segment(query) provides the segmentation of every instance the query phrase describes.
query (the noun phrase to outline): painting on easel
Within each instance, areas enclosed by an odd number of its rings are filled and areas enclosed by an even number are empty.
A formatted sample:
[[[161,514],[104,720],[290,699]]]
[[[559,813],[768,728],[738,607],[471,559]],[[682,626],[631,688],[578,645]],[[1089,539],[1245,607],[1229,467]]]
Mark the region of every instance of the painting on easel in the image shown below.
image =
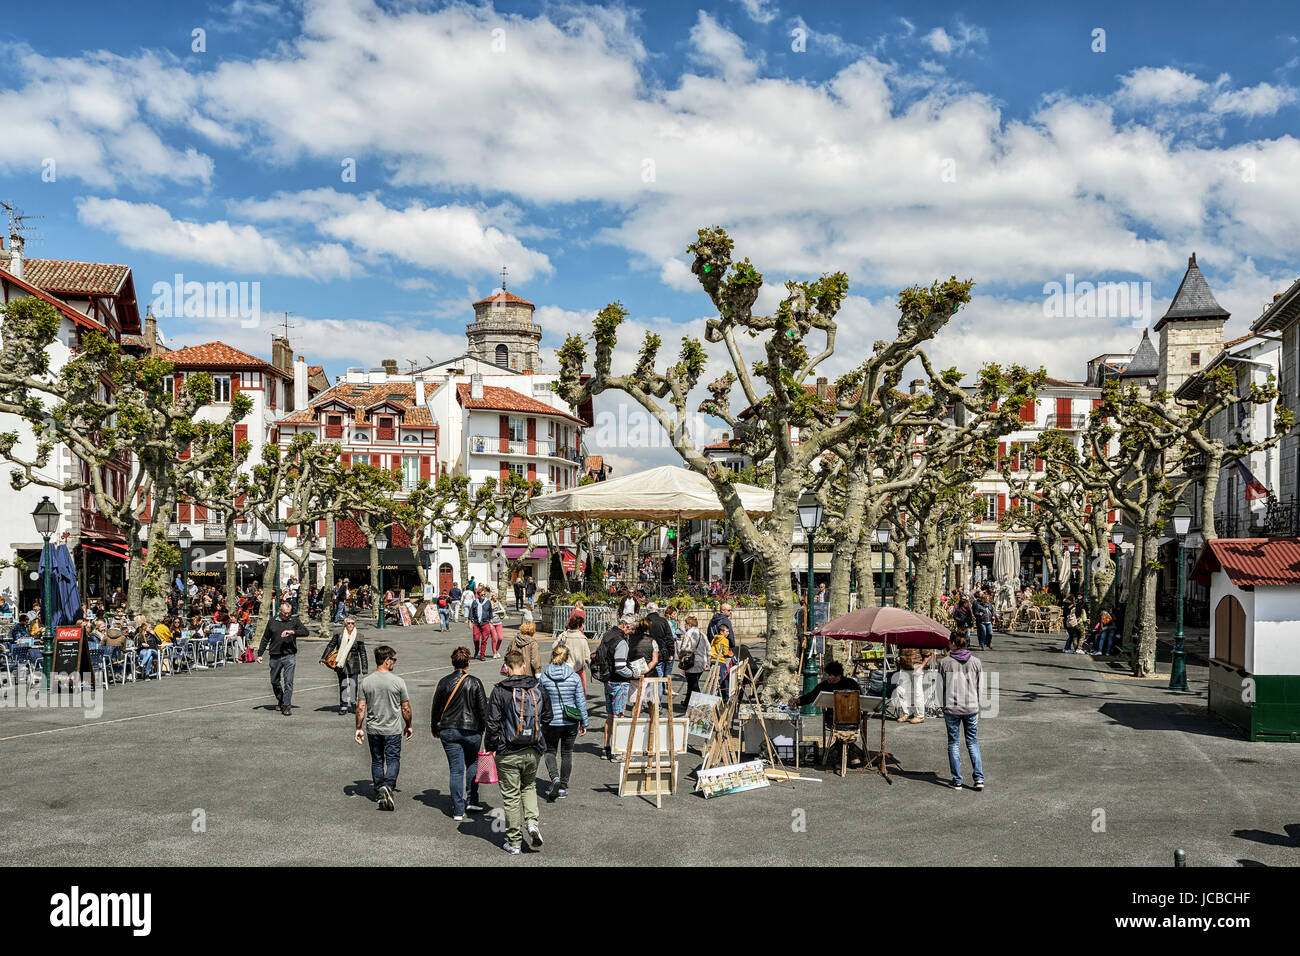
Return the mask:
[[[706,694],[697,691],[692,694],[687,705],[686,715],[688,734],[692,736],[707,738],[713,733],[714,725],[718,707],[721,703],[721,696]]]

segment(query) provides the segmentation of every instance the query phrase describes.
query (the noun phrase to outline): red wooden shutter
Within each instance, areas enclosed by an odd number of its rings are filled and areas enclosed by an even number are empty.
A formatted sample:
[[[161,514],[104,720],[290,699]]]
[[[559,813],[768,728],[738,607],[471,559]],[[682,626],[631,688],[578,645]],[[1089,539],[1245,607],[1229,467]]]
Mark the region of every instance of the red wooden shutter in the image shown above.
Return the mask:
[[[1021,466],[1020,460],[1021,458],[1021,450],[1020,445],[1017,443],[1011,446],[1011,467],[1012,471],[1019,471]]]
[[[194,506],[194,523],[206,523],[208,516],[208,509],[204,506],[196,504]]]
[[[191,519],[191,505],[187,502],[181,502],[178,507],[178,519],[179,523],[189,523]]]
[[[1094,410],[1100,407],[1103,403],[1104,399],[1092,399],[1092,407]]]
[[[381,468],[381,460],[382,456],[378,454],[371,454],[369,457],[371,466],[377,469]]]
[[[277,408],[277,394],[279,390],[279,380],[273,376],[267,375],[265,378],[269,406],[272,410]]]
[[[431,476],[431,460],[429,456],[420,456],[420,468],[419,475],[422,480],[428,480]]]
[[[1002,517],[1006,509],[1006,494],[998,494],[997,509],[997,515],[999,519]]]
[[[351,469],[351,453],[343,453],[341,456],[342,464],[345,469]]]
[[[236,425],[234,429],[234,440],[235,448],[238,449],[240,443],[248,440],[248,425]]]
[[[499,462],[499,486],[504,488],[509,471],[509,462]]]
[[[531,417],[527,419],[526,429],[527,447],[527,452],[530,456],[536,454],[536,419]]]
[[[1055,412],[1056,416],[1056,427],[1061,428],[1066,428],[1070,427],[1070,421],[1072,413],[1072,399],[1057,397],[1055,402],[1056,408]]]
[[[536,467],[534,463],[530,462],[528,465],[528,469],[527,473],[529,481],[536,481]]]
[[[994,400],[991,405],[990,408],[991,411],[996,411],[998,408],[998,401]]]
[[[390,456],[391,472],[400,480],[403,474],[402,463],[402,456],[395,454]]]
[[[1026,422],[1031,422],[1035,421],[1035,400],[1028,400],[1020,411],[1020,420]]]
[[[1010,505],[1013,510],[1019,506],[1019,500],[1018,496],[1013,496],[1010,500]]]
[[[504,453],[508,451],[509,433],[509,417],[502,414],[499,418],[499,439],[500,445],[499,450]]]
[[[997,467],[1000,469],[1007,453],[1007,446],[1006,442],[999,442],[997,449]]]
[[[1044,463],[1042,457],[1035,457],[1035,472],[1042,472],[1044,469]]]

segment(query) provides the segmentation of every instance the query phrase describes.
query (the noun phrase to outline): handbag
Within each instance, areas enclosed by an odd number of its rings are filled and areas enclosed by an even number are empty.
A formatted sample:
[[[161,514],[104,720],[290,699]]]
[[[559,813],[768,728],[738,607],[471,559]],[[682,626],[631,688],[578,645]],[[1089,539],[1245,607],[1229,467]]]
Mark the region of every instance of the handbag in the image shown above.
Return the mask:
[[[332,669],[338,669],[338,651],[336,649],[330,651],[324,660],[325,665]]]
[[[693,650],[680,655],[678,660],[680,669],[684,672],[688,672],[693,668],[695,661],[695,654]]]
[[[561,696],[561,708],[562,714],[565,720],[576,722],[581,722],[583,716],[581,711],[577,706],[563,702],[563,698]]]
[[[493,753],[480,751],[478,757],[474,779],[475,784],[494,784],[498,783],[497,769]]]

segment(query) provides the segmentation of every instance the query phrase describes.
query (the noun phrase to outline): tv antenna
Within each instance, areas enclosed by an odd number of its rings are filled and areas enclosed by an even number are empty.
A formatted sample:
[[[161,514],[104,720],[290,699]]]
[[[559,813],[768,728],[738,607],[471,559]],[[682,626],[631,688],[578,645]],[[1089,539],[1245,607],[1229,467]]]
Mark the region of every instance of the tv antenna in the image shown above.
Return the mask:
[[[289,322],[290,315],[296,314],[286,310],[283,314],[284,318],[282,324],[284,331],[283,337],[287,343],[289,339],[289,330],[297,327]]]
[[[8,237],[16,237],[25,240],[29,239],[39,241],[43,236],[31,232],[29,228],[23,224],[28,220],[45,218],[46,217],[25,214],[22,209],[11,203],[0,201],[0,206],[6,211],[8,218]]]

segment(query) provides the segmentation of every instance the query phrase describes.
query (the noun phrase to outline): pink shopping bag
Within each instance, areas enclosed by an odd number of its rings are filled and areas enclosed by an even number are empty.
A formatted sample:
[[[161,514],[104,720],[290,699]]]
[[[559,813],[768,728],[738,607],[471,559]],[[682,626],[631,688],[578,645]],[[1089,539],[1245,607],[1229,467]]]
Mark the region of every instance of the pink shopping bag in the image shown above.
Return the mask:
[[[498,784],[498,774],[494,754],[480,751],[478,755],[474,779],[477,784]]]

